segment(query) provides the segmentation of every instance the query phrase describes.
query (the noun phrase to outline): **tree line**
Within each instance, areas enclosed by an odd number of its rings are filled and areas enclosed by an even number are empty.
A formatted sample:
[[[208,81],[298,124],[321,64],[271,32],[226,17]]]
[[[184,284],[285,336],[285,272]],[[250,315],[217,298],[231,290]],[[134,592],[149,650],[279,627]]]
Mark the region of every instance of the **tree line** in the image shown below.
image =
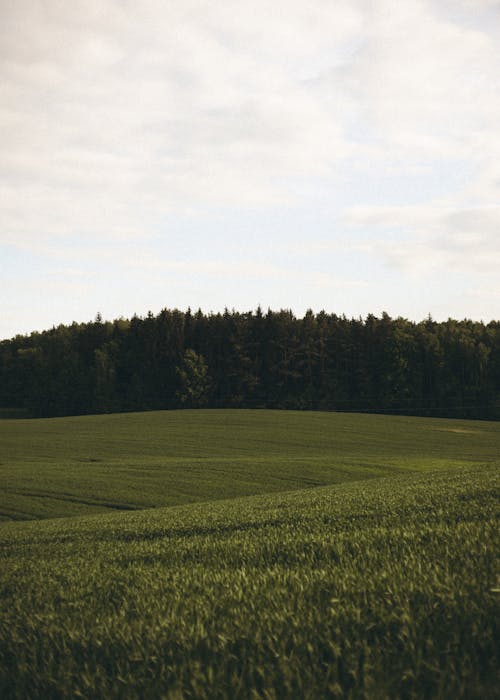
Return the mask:
[[[224,407],[385,412],[419,415],[500,419],[500,321],[485,323],[468,320],[437,322],[430,318],[418,323],[385,314],[356,319],[334,314],[309,312],[298,318],[289,310],[263,312],[260,308],[249,312],[205,313],[164,309],[157,315],[104,321],[99,314],[93,322],[62,325],[43,332],[17,337],[0,342],[0,405],[5,415],[51,416],[191,407]]]

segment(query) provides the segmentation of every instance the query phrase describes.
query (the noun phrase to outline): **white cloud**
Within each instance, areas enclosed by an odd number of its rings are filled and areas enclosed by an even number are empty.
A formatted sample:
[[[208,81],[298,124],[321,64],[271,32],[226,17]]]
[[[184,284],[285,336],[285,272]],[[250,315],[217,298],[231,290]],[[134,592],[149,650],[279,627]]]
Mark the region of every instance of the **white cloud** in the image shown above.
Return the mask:
[[[360,248],[365,252],[382,257],[390,264],[403,269],[417,272],[438,270],[443,274],[452,270],[471,275],[494,271],[500,264],[500,206],[487,208],[453,209],[431,205],[427,206],[352,209],[345,221],[354,226],[369,227],[376,232],[372,240]]]
[[[2,93],[0,124],[2,134],[4,234],[30,238],[36,230],[65,235],[79,229],[98,236],[123,227],[139,231],[152,229],[165,211],[202,202],[243,205],[276,203],[287,194],[279,179],[323,172],[330,164],[348,153],[340,128],[321,102],[302,85],[297,74],[303,63],[323,52],[330,54],[357,28],[356,15],[345,2],[334,9],[320,1],[312,12],[305,3],[211,3],[198,2],[176,3],[145,2],[130,6],[117,2],[84,3],[32,2],[6,5],[0,42],[3,46],[1,67]]]
[[[403,177],[409,173],[408,165],[431,170],[437,163],[472,173],[469,180],[458,192],[451,189],[448,195],[431,197],[417,205],[403,205],[389,201],[383,206],[360,205],[345,213],[344,220],[350,227],[372,231],[371,237],[363,246],[364,250],[403,270],[417,273],[442,274],[452,271],[473,275],[489,274],[500,262],[500,131],[500,43],[496,37],[471,25],[461,23],[463,16],[455,14],[456,4],[418,1],[408,3],[383,0],[377,4],[374,19],[363,46],[343,77],[344,83],[355,96],[364,118],[373,120],[381,151],[385,152],[387,166],[399,165]],[[500,19],[500,4],[491,2],[474,5],[476,11],[497,9]],[[382,163],[380,155],[374,159],[374,170]]]
[[[185,220],[194,214],[201,229],[204,211],[235,209],[293,208],[301,198],[331,212],[331,222],[342,213],[341,223],[304,236],[311,278],[328,288],[332,279],[320,275],[325,244],[331,252],[337,244],[346,256],[363,248],[371,257],[374,277],[380,273],[380,258],[402,270],[465,270],[478,276],[499,264],[498,207],[500,195],[500,4],[494,0],[254,0],[185,0],[181,2],[101,0],[0,0],[2,19],[0,26],[0,241],[59,261],[58,248],[75,264],[84,249],[105,254],[123,240],[155,254],[155,237],[172,238],[161,250],[171,252],[171,264],[195,268],[188,254],[196,245],[178,246],[166,222]],[[439,195],[427,187],[421,198],[408,196],[409,183],[456,168],[467,174],[466,184],[440,183]],[[287,270],[297,269],[304,259],[290,241],[287,264],[268,270],[289,287],[291,306],[297,290]],[[251,285],[256,279],[242,246],[241,258],[226,263]],[[116,263],[117,278],[133,255],[131,244]],[[227,272],[197,262],[199,278]],[[359,204],[348,211],[354,196],[342,198],[350,182]],[[277,246],[286,245],[285,222]],[[147,254],[138,258],[147,270]]]
[[[436,16],[431,2],[386,0],[331,3],[325,0],[284,2],[200,2],[166,3],[150,0],[132,5],[115,1],[61,3],[30,0],[24,3],[5,3],[0,39],[2,92],[0,107],[3,159],[2,205],[6,214],[4,233],[32,236],[35,227],[63,235],[80,228],[96,234],[123,227],[138,231],[151,229],[165,211],[202,202],[250,206],[286,202],[287,179],[329,173],[332,169],[364,167],[410,171],[430,157],[476,158],[479,139],[498,140],[497,127],[500,108],[498,85],[499,46],[487,35]],[[363,132],[370,136],[359,144]]]
[[[497,140],[497,129],[500,101],[498,74],[500,51],[499,43],[486,34],[470,27],[456,24],[453,20],[436,14],[434,7],[440,4],[421,1],[380,0],[375,3],[363,42],[349,65],[333,74],[332,80],[341,79],[359,111],[359,118],[367,122],[387,155],[400,155],[402,171],[410,163],[432,157],[462,158],[474,156],[470,139],[486,130]]]

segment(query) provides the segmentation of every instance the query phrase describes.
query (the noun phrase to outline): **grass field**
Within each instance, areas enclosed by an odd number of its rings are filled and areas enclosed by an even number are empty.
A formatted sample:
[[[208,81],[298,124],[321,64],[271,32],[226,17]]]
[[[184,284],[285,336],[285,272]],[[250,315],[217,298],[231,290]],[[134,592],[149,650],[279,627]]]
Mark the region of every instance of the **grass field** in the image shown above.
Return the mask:
[[[332,413],[269,411],[204,410],[120,414],[36,420],[0,420],[0,519],[22,519],[69,516],[125,509],[140,509],[298,489],[398,473],[494,462],[500,459],[500,423]]]
[[[360,415],[289,413],[261,411],[189,411],[30,421],[0,421],[3,516],[26,518],[85,513],[79,516],[0,524],[0,698],[226,698],[347,698],[384,699],[457,698],[482,700],[499,697],[498,477],[500,462],[500,424]],[[149,506],[157,508],[129,512],[115,509]]]

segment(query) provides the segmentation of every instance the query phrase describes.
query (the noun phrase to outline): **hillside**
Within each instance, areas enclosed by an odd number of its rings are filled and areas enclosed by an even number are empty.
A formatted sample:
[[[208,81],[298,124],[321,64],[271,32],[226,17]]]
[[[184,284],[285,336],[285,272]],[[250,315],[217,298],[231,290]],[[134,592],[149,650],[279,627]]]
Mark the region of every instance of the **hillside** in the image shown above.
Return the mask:
[[[138,698],[247,700],[258,698],[418,698],[480,700],[498,698],[497,672],[498,666],[498,466],[479,466],[379,478],[293,492],[163,509],[26,523],[4,523],[0,528],[0,695],[8,700],[32,698]]]
[[[29,420],[0,420],[0,519],[25,519],[70,516],[121,509],[138,509],[307,488],[400,473],[498,462],[500,453],[500,423],[336,413],[251,410],[186,410]]]
[[[137,700],[147,697],[169,700],[269,700],[305,698],[481,700],[499,697],[497,679],[499,640],[498,517],[500,434],[499,423],[355,414],[254,410],[186,410],[29,420],[0,420],[0,511],[5,521],[0,524],[0,694],[6,700],[63,700],[67,698]]]

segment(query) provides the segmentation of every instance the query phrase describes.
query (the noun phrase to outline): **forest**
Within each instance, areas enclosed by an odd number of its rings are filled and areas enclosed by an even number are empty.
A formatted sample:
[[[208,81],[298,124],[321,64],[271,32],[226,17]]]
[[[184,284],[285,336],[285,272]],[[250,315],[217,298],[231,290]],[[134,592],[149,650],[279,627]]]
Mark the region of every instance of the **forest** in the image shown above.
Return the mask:
[[[303,317],[297,317],[289,310],[258,310],[246,312],[207,313],[164,309],[156,315],[104,321],[99,313],[93,322],[67,324],[0,342],[0,415],[38,417],[196,407],[268,408],[393,413],[412,415],[493,419],[500,419],[500,320],[487,323],[468,320],[436,322],[430,317],[420,322],[383,315],[355,319],[328,313],[307,311]]]

